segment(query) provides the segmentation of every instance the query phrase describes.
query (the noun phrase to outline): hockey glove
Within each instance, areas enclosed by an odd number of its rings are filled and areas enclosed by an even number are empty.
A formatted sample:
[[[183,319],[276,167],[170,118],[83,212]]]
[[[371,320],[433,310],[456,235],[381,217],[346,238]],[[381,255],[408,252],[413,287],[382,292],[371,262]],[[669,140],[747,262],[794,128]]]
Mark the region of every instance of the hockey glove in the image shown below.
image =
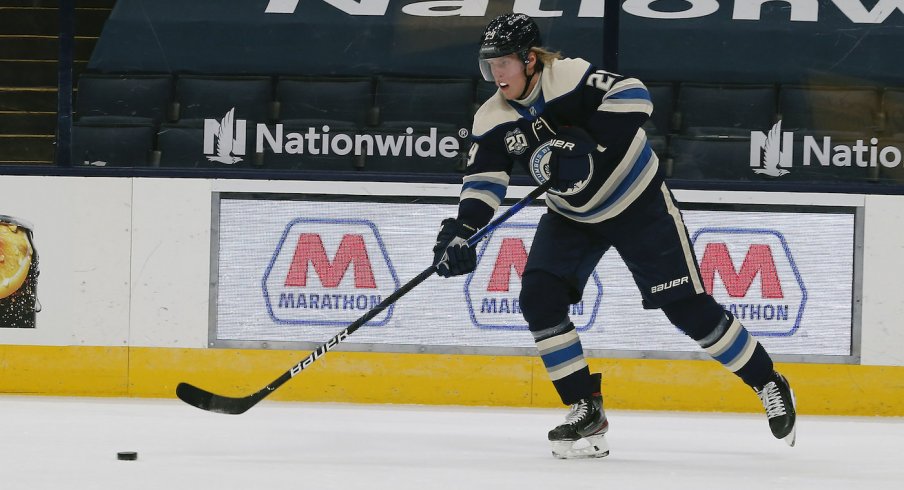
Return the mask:
[[[436,266],[438,275],[446,278],[470,273],[474,271],[477,263],[476,250],[467,245],[467,241],[477,230],[455,218],[448,218],[442,221],[442,226],[433,249],[434,255],[434,265]]]
[[[550,140],[550,157],[549,162],[550,178],[553,182],[552,187],[560,191],[568,190],[576,183],[588,178],[591,170],[592,160],[589,155],[597,148],[597,144],[589,134],[581,128],[573,126],[562,126],[555,137]]]

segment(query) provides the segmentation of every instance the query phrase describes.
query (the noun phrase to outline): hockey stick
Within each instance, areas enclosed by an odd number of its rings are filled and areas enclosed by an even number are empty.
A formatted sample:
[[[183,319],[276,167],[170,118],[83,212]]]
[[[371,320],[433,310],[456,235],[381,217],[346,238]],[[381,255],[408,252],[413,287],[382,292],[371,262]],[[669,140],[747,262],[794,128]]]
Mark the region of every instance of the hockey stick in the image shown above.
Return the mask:
[[[332,338],[318,347],[308,356],[259,391],[244,397],[230,397],[216,394],[187,383],[179,383],[175,394],[185,403],[207,411],[226,414],[239,414],[244,413],[329,351],[345,340],[359,328],[436,272],[436,265],[431,265]],[[493,230],[547,190],[551,184],[547,181],[535,189],[486,226],[475,233],[468,241],[468,245],[473,247]]]

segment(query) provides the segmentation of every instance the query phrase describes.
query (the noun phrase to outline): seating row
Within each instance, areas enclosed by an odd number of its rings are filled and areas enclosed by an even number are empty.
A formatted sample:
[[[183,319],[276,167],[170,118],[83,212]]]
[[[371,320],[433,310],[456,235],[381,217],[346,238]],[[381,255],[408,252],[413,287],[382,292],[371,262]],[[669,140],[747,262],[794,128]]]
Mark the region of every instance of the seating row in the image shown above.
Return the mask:
[[[73,161],[82,165],[218,168],[287,169],[338,171],[363,170],[385,172],[450,173],[464,171],[461,148],[466,148],[467,142],[455,134],[408,132],[404,136],[394,131],[341,129],[268,125],[253,128],[236,126],[203,127],[172,124],[131,123],[114,125],[77,122],[74,127]],[[856,139],[804,136],[780,139],[778,152],[768,153],[767,135],[761,132],[758,139],[745,136],[672,135],[661,161],[667,177],[692,180],[748,181],[780,178],[784,181],[852,181],[901,180],[904,175],[904,133],[886,138]],[[244,134],[236,134],[228,128],[243,130]]]
[[[117,117],[142,118],[156,123],[218,118],[234,107],[236,118],[259,122],[289,121],[298,123],[329,122],[360,127],[374,127],[389,122],[431,123],[469,129],[474,108],[495,92],[493,84],[468,78],[434,79],[380,76],[374,77],[304,77],[165,75],[105,75],[87,73],[79,79],[76,110],[78,118]],[[653,135],[689,134],[735,136],[754,130],[766,130],[780,119],[785,130],[887,134],[904,132],[904,87],[809,86],[761,84],[735,85],[648,82],[655,109],[648,128]]]
[[[296,124],[329,124],[362,128],[378,126],[387,123],[410,122],[421,125],[426,123],[458,128],[470,128],[476,97],[484,96],[473,79],[422,79],[391,77],[336,78],[332,77],[300,78],[252,76],[238,77],[181,75],[177,77],[166,75],[113,75],[85,74],[80,77],[76,102],[76,114],[79,119],[91,121],[109,117],[132,118],[131,122],[189,122],[211,118],[220,119],[234,107],[235,118],[264,123],[280,121]]]

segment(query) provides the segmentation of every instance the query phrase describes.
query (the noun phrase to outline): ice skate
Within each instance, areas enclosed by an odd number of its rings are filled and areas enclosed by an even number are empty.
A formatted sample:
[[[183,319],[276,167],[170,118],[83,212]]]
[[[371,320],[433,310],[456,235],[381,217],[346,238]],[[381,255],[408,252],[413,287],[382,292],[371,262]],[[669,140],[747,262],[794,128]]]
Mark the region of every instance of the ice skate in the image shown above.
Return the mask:
[[[591,397],[583,399],[572,405],[564,423],[556,427],[549,432],[548,437],[551,443],[553,456],[560,459],[597,458],[604,457],[609,454],[609,448],[605,436],[608,429],[608,421],[604,412],[602,395],[598,389]],[[593,374],[597,387],[601,386],[601,374]]]
[[[775,371],[771,378],[764,386],[755,388],[756,393],[762,402],[765,409],[771,431],[776,438],[784,440],[788,445],[794,447],[796,440],[796,410],[794,394],[785,378]]]

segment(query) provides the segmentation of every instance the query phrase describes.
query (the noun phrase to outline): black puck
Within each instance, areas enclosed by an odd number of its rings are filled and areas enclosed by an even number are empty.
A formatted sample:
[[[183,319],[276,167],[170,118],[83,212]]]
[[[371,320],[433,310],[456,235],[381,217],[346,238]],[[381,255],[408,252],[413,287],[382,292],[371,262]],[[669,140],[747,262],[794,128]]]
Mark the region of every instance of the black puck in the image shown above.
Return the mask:
[[[132,461],[137,460],[138,456],[138,452],[118,452],[117,455],[117,459],[120,460]]]

